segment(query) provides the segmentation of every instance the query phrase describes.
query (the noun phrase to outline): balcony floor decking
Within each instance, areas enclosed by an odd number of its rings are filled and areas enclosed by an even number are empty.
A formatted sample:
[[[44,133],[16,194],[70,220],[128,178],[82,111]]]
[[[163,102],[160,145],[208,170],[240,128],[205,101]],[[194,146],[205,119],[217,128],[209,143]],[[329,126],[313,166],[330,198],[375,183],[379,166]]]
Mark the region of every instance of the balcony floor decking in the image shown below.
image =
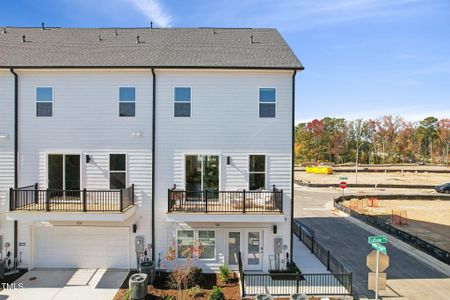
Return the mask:
[[[122,213],[131,206],[127,208],[123,208],[123,211],[120,210],[120,204],[109,204],[106,210],[104,204],[93,204],[91,203],[86,205],[86,211],[83,210],[83,204],[81,203],[67,202],[69,203],[49,203],[49,212],[78,212],[101,213],[105,212],[112,213]],[[32,203],[16,208],[15,211],[24,211],[28,212],[33,211],[46,211],[46,206],[42,203]]]

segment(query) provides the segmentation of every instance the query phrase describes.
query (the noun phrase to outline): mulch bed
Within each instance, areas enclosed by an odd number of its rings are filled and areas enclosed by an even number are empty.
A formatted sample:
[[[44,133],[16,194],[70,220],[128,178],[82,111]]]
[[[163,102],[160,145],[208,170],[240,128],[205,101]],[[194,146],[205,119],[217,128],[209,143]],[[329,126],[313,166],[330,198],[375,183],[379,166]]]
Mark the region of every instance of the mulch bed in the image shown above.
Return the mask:
[[[213,288],[213,286],[217,286],[221,288],[223,293],[224,293],[225,299],[234,300],[241,299],[240,295],[240,291],[239,284],[235,273],[233,283],[227,284],[221,283],[218,277],[218,274],[203,274],[205,281],[200,287],[204,289],[205,293],[202,297],[194,298],[200,300],[206,300],[211,292]],[[166,287],[166,281],[168,274],[166,273],[161,273],[155,277],[154,285],[149,285],[148,290],[149,293],[145,299],[159,299],[160,296],[166,295],[177,296],[179,292],[175,289],[170,289]],[[124,282],[114,298],[114,300],[123,300],[128,290],[128,285],[129,277],[134,273],[130,273]],[[182,293],[184,299],[195,299],[188,296],[188,290],[183,290]]]
[[[28,271],[27,270],[19,269],[19,273],[8,275],[10,276],[5,276],[4,278],[0,279],[0,291],[2,290],[4,285],[13,283],[15,281],[19,278],[24,274]]]

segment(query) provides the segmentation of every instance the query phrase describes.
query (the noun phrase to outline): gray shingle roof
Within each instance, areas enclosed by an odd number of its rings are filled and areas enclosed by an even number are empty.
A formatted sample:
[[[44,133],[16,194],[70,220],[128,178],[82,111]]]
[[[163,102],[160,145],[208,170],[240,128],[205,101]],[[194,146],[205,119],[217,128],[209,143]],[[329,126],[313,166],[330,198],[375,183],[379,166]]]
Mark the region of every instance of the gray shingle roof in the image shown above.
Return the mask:
[[[299,69],[303,68],[300,62],[276,29],[222,29],[202,28],[195,29],[181,28],[160,28],[154,29],[144,28],[48,28],[44,30],[40,28],[28,28],[6,27],[6,34],[0,26],[0,67],[38,67],[42,66],[55,67],[134,67],[143,66],[166,67],[221,67]],[[25,34],[25,43],[21,40]],[[141,41],[137,44],[137,35]],[[253,35],[253,43],[250,42]]]

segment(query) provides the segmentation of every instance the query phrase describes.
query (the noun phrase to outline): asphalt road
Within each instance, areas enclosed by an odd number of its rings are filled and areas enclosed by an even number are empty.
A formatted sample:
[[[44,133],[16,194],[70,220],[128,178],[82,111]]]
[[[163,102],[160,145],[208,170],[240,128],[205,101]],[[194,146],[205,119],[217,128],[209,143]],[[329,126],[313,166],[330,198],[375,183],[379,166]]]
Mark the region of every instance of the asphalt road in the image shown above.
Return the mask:
[[[366,266],[366,256],[372,250],[367,241],[367,237],[374,234],[351,222],[348,218],[332,214],[332,197],[339,195],[339,191],[327,189],[310,189],[296,186],[294,217],[311,230],[315,237],[325,248],[329,249],[334,256],[353,272],[353,284],[354,296],[358,298],[374,298],[374,292],[367,290],[367,278],[369,270]],[[387,247],[390,260],[390,266],[387,270],[388,276],[388,284],[400,282],[404,285],[409,279],[427,281],[431,279],[441,280],[448,278],[445,274],[425,263],[406,251],[390,246],[388,241]],[[401,292],[395,291],[395,287],[390,289],[389,298],[402,298]],[[432,298],[433,288],[425,292],[432,299],[440,299],[439,294]],[[410,284],[407,289],[412,289]]]

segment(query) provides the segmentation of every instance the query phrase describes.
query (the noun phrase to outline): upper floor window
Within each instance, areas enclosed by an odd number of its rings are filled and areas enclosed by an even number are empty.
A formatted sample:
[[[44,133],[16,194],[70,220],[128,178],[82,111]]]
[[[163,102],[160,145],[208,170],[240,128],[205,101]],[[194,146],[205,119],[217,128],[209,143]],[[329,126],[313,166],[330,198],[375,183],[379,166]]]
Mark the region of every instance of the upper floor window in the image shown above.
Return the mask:
[[[120,87],[119,90],[119,116],[122,117],[135,117],[135,109],[136,95],[136,91],[135,87]]]
[[[174,90],[174,117],[190,117],[191,115],[191,95],[192,97],[191,88],[189,87],[175,87]]]
[[[110,154],[109,164],[110,172],[110,189],[122,189],[126,187],[126,155],[124,154]]]
[[[275,118],[276,114],[276,89],[274,88],[260,88],[259,91],[259,117],[262,118]]]
[[[265,155],[250,155],[249,160],[249,189],[252,190],[265,189],[266,185],[265,183],[266,177],[266,169],[265,165],[266,163],[266,159]]]
[[[49,87],[37,87],[36,90],[36,116],[39,117],[51,117],[53,114],[53,88]]]

